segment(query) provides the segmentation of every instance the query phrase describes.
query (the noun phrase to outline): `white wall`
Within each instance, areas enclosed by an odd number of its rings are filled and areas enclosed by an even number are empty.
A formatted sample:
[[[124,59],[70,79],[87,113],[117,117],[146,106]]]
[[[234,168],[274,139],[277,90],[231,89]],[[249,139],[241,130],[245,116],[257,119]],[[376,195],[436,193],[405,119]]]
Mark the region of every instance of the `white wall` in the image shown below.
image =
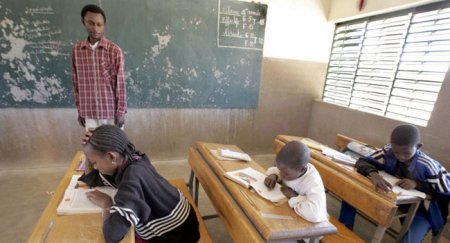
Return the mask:
[[[360,0],[331,0],[330,5],[330,11],[328,16],[328,20],[335,22],[343,22],[348,20],[360,18],[394,11],[404,9],[410,8],[434,2],[444,1],[442,0],[365,0],[365,5],[361,12],[359,10],[359,6]]]
[[[330,2],[329,0],[265,0],[260,2],[268,5],[267,21],[265,33],[264,56],[267,57],[308,61],[327,63],[331,46],[334,29],[334,24],[327,22],[327,18]]]

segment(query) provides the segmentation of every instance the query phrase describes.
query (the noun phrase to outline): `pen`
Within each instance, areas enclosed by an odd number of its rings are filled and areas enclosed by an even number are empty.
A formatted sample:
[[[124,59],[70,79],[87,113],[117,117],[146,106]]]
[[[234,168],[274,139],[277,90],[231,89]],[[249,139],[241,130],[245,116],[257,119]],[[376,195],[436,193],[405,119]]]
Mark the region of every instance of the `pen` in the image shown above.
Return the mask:
[[[287,215],[273,214],[261,212],[261,216],[265,218],[274,219],[282,219],[293,220],[293,218],[291,216]]]
[[[257,210],[259,211],[259,210],[255,203],[249,198],[247,194],[245,194],[241,189],[240,191],[241,193],[244,197],[250,204],[252,206]]]
[[[54,221],[51,221],[48,225],[46,230],[43,235],[42,239],[40,243],[45,243],[47,239],[48,235],[52,228],[54,224]]]

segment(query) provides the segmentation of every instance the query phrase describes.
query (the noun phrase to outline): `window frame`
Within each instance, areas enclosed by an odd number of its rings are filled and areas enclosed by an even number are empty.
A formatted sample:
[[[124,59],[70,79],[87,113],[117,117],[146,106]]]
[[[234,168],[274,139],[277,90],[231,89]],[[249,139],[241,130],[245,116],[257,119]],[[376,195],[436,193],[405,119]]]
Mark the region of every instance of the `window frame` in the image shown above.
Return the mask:
[[[405,51],[405,46],[409,37],[414,36],[414,32],[410,32],[410,26],[416,24],[414,17],[418,14],[431,11],[450,8],[450,1],[444,1],[387,13],[336,23],[333,36],[321,100],[324,102],[382,116],[388,118],[416,124],[420,126],[427,126],[429,121],[432,117],[433,111],[450,65],[450,60],[443,61],[443,66],[448,66],[442,76],[442,80],[431,83],[428,78],[416,79],[401,78],[399,72],[403,75],[408,74],[406,67],[415,61],[403,59],[411,51]],[[361,100],[371,102],[372,107],[376,105],[376,97],[371,99],[364,97],[358,100],[358,95],[370,94],[370,91],[355,92],[355,85],[361,84],[360,80],[357,81],[358,77],[364,77],[364,75],[358,74],[358,71],[363,71],[366,69],[377,69],[375,68],[361,68],[360,63],[365,64],[361,61],[362,49],[370,45],[365,43],[366,39],[371,38],[366,36],[368,29],[368,25],[374,21],[383,20],[409,14],[408,24],[400,49],[398,60],[394,61],[396,66],[391,80],[384,82],[380,77],[380,83],[389,86],[389,94],[380,98],[388,99],[384,103],[380,101],[380,111],[369,111],[369,104],[362,109],[355,108],[356,101]],[[358,51],[348,51],[349,57],[351,52],[357,52],[357,60],[353,68],[353,72],[349,71],[351,78],[345,78],[351,85],[344,86],[345,80],[336,76],[343,75],[344,71],[339,71],[345,66],[340,64],[336,66],[334,61],[340,62],[342,53],[338,49],[335,53],[335,45],[339,34],[348,32],[338,32],[339,28],[352,26],[351,25],[359,24],[364,24]],[[422,102],[422,97],[426,97],[427,88],[423,88],[425,84],[439,85],[438,91],[430,91],[430,94],[435,94],[435,100]],[[413,90],[412,94],[407,94],[413,96],[415,92],[424,92],[420,98],[404,98],[400,92],[407,92]],[[331,102],[329,99],[339,100],[339,96],[335,94],[340,92],[347,97],[343,103]],[[418,113],[418,116],[412,115],[414,104],[418,104],[416,111],[421,111],[428,112],[428,116]],[[368,79],[367,86],[374,85],[377,79],[376,75],[371,75],[370,79]],[[400,108],[398,107],[407,109],[401,113],[397,113],[399,117],[395,117],[396,113],[391,110]],[[402,84],[403,86],[414,83],[413,88],[402,89]],[[427,61],[417,61],[418,65],[424,65]],[[435,52],[437,53],[449,51],[447,49],[442,49]],[[432,72],[430,70],[420,71],[414,70],[420,73]],[[339,91],[337,87],[347,88],[347,90]],[[328,95],[330,88],[333,95],[331,98]],[[445,27],[444,32],[450,31],[450,28]],[[450,41],[450,37],[444,40],[444,46],[446,41]],[[426,45],[424,53],[429,53]],[[383,51],[378,52],[375,50],[375,54],[383,53]],[[332,58],[336,52],[338,57]],[[417,22],[420,23],[426,23],[427,21]],[[448,19],[445,15],[444,21]],[[351,64],[348,70],[352,69]],[[378,45],[373,49],[378,49]],[[428,61],[432,63],[436,60]],[[383,74],[383,68],[380,68]],[[338,86],[342,80],[341,86]]]

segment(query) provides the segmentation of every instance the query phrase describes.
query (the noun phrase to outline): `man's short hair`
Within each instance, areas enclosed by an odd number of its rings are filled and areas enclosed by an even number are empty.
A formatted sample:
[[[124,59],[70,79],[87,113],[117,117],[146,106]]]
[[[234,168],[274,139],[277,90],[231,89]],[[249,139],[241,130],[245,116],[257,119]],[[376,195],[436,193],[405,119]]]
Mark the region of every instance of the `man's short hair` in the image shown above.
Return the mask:
[[[91,4],[84,6],[81,12],[81,16],[83,21],[85,16],[86,16],[87,12],[98,13],[102,15],[104,19],[105,24],[106,22],[106,17],[104,11],[98,6],[94,4]]]
[[[290,167],[295,168],[304,167],[308,164],[310,157],[310,151],[308,147],[304,144],[298,141],[291,141],[286,144],[277,155],[276,158],[277,163],[282,163]]]
[[[392,144],[401,145],[415,145],[419,143],[420,143],[420,132],[418,128],[416,126],[408,124],[405,124],[395,127],[391,134],[391,140],[390,138]]]

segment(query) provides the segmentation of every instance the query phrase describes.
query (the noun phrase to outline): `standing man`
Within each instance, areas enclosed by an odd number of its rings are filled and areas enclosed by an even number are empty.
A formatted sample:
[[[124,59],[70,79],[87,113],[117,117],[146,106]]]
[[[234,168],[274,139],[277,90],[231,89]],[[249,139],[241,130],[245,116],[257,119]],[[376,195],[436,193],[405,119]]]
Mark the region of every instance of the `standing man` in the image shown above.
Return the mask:
[[[110,124],[123,128],[125,121],[125,115],[127,107],[126,100],[126,88],[124,74],[124,58],[121,48],[117,45],[104,37],[106,19],[104,11],[97,5],[90,4],[83,7],[81,12],[82,22],[88,34],[88,38],[75,44],[72,49],[72,79],[75,102],[78,112],[78,121],[81,126],[85,127],[87,131],[104,124]]]

